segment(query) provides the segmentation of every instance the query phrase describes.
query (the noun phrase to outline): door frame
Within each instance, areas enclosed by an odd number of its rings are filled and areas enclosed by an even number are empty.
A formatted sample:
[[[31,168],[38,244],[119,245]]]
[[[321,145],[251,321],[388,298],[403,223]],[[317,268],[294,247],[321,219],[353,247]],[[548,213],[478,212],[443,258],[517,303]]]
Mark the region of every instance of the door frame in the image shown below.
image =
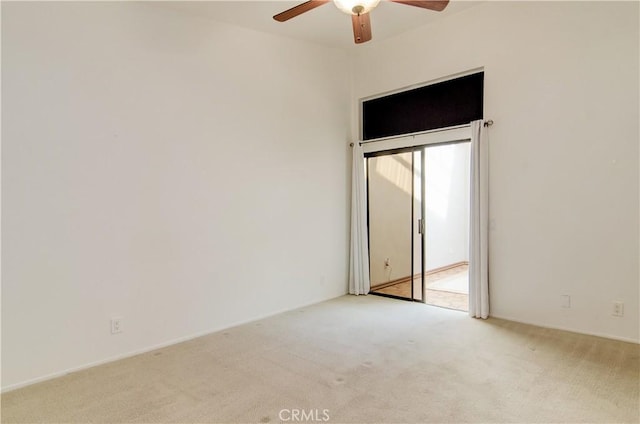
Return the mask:
[[[426,156],[425,151],[429,146],[436,146],[471,142],[471,132],[470,125],[466,125],[429,131],[423,133],[406,136],[361,142],[363,148],[365,161],[367,161],[366,172],[367,218],[369,265],[371,268],[371,254],[369,202],[369,169],[368,162],[369,158],[422,150],[421,159],[421,219],[426,220],[425,160]],[[412,177],[411,188],[412,205],[411,218],[411,298],[370,291],[373,295],[416,302],[426,303],[426,284],[425,267],[426,231],[421,233],[421,286],[422,292],[421,299],[415,299],[413,279],[414,271],[414,256],[413,252],[415,228],[416,223],[413,206],[415,178]],[[415,155],[412,153],[412,176],[415,171]]]

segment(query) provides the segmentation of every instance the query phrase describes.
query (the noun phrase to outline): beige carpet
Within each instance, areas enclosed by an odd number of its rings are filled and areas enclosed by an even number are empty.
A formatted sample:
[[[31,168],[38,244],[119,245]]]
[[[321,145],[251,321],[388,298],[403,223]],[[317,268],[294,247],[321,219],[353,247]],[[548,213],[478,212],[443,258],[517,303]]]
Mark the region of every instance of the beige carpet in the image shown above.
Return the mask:
[[[2,398],[2,422],[63,422],[67,423],[182,422],[278,422],[281,409],[319,410],[313,418],[329,418],[329,422],[495,423],[510,422],[595,422],[604,423],[619,422],[638,423],[640,419],[639,364],[640,349],[638,345],[491,319],[487,321],[473,320],[465,313],[374,296],[361,297],[347,296],[225,331],[4,394]]]

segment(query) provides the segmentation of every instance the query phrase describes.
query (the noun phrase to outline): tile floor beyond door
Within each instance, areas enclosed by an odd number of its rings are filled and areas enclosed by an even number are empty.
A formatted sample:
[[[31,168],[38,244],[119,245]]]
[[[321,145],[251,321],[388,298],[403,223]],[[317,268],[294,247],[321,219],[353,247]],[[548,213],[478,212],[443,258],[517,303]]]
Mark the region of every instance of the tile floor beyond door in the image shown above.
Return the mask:
[[[426,275],[426,304],[463,311],[468,311],[468,265],[466,264],[435,273]],[[405,282],[372,291],[373,293],[377,293],[409,298],[411,297],[411,289],[410,282]],[[447,282],[461,279],[467,282],[463,290],[454,286],[448,286]]]

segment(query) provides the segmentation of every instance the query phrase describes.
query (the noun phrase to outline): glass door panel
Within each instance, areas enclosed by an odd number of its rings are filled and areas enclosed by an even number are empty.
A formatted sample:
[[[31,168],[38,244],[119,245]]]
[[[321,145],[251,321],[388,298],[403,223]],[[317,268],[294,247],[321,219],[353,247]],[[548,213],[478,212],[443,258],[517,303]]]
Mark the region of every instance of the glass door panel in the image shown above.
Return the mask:
[[[413,299],[413,264],[412,243],[413,227],[412,223],[414,174],[413,169],[413,152],[405,152],[381,155],[367,158],[368,206],[371,292],[410,300]]]
[[[427,304],[437,306],[466,311],[468,307],[469,222],[470,200],[470,142],[460,142],[426,147],[423,152],[423,160],[426,226],[424,255],[425,273],[425,300]]]

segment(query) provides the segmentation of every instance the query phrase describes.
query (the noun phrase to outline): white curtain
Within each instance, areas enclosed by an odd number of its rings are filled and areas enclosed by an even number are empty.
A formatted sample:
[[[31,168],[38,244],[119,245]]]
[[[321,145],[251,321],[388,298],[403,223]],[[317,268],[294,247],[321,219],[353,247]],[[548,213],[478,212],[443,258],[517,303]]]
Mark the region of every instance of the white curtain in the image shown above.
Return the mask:
[[[488,253],[488,203],[489,197],[488,190],[489,162],[488,158],[489,150],[487,135],[487,131],[482,120],[471,121],[471,200],[470,223],[469,288],[469,316],[486,319],[489,315]]]
[[[358,142],[353,143],[352,178],[351,226],[350,257],[349,286],[349,293],[357,295],[369,293],[370,287],[368,243],[366,190],[365,183],[364,154],[362,148]]]

